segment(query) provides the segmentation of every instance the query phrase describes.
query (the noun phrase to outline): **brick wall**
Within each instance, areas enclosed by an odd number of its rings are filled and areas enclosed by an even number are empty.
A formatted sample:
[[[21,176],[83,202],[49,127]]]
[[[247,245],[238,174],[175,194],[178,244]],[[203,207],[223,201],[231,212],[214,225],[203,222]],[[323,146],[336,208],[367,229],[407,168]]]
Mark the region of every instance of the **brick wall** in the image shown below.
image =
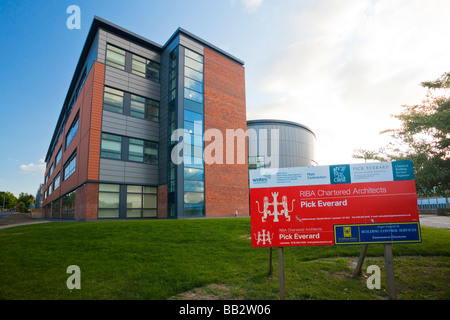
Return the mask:
[[[217,129],[222,133],[224,148],[225,146],[226,129],[242,129],[245,133],[246,129],[245,78],[245,71],[244,67],[205,47],[204,54],[204,113],[205,131],[209,129]],[[225,149],[223,153],[223,164],[205,164],[205,211],[207,217],[218,216],[234,216],[237,209],[240,215],[249,215],[249,190],[248,179],[247,146],[244,146],[244,164],[238,164],[236,145],[234,145],[234,159],[233,164],[227,163]],[[206,148],[209,142],[204,142]]]
[[[166,185],[162,185],[158,187],[157,202],[157,207],[158,205],[157,212],[157,217],[160,218],[167,218],[167,211],[168,191],[168,186]]]
[[[62,148],[62,155],[61,160],[54,170],[52,175],[42,189],[46,190],[57,174],[60,173],[60,187],[54,191],[42,202],[44,206],[59,198],[83,183],[87,180],[98,180],[99,170],[100,145],[104,74],[105,66],[99,62],[94,62],[87,76],[82,89],[74,105],[63,132],[50,159],[49,166],[46,171],[46,175],[51,165],[53,165],[55,157],[61,146]],[[95,187],[91,184],[87,184],[77,188],[75,217],[78,219],[97,219],[98,185]],[[76,171],[65,181],[63,181],[63,169],[66,162],[75,150],[77,151]],[[78,131],[68,148],[65,151],[65,138],[69,130],[71,125],[77,114],[79,115],[79,126]],[[95,216],[93,209],[94,202],[93,197],[95,198]],[[88,203],[81,203],[88,201]]]

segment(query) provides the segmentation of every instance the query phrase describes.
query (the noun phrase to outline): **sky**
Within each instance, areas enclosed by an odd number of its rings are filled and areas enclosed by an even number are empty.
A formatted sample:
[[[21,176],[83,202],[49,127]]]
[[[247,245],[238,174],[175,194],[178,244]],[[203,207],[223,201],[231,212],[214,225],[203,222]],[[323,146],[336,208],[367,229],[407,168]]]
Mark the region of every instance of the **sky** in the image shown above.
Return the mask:
[[[421,81],[434,80],[450,70],[450,5],[448,0],[221,0],[108,1],[54,0],[44,1],[0,0],[0,109],[0,191],[9,191],[18,196],[21,191],[35,195],[40,183],[44,181],[45,158],[54,129],[91,24],[95,15],[160,44],[164,44],[177,29],[181,27],[237,57],[245,62],[247,120],[271,118],[298,122],[312,129],[317,136],[316,159],[319,165],[354,163],[362,161],[351,157],[357,148],[376,149],[387,144],[390,137],[378,134],[385,129],[399,128],[399,123],[391,115],[402,112],[402,105],[418,104],[425,98],[426,90],[420,86]],[[81,29],[68,29],[66,23],[71,14],[66,11],[70,5],[80,6]]]

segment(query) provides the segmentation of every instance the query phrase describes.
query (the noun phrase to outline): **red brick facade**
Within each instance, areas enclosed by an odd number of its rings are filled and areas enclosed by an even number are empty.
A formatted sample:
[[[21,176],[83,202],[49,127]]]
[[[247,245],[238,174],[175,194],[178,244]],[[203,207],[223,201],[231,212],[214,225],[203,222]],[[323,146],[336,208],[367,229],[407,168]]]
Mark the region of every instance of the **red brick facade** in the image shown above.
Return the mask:
[[[167,218],[167,212],[168,192],[168,186],[166,185],[162,185],[158,187],[157,202],[158,200],[157,207],[157,217],[160,218]]]
[[[246,122],[245,83],[245,68],[222,55],[205,47],[204,52],[204,119],[205,131],[209,129],[218,129],[222,133],[224,149],[226,145],[226,129],[241,129],[245,132],[247,127]],[[243,164],[238,164],[236,140],[234,142],[234,160],[232,164],[226,157],[226,149],[223,153],[223,164],[205,164],[205,217],[222,216],[234,216],[237,209],[239,215],[249,215],[249,186],[248,177],[247,146],[243,147],[245,155]],[[206,148],[209,142],[204,142]]]
[[[49,173],[50,167],[54,165],[55,157],[61,147],[62,155],[60,161],[53,171],[47,182],[43,187],[43,191],[47,189],[51,183],[53,189],[53,182],[58,173],[60,174],[60,187],[53,191],[47,198],[43,200],[44,213],[44,217],[50,217],[51,209],[44,207],[76,188],[76,192],[75,219],[97,219],[98,184],[84,183],[88,180],[98,180],[99,170],[100,144],[103,91],[104,74],[105,66],[95,61],[75,102],[62,134],[55,148],[46,170],[45,177]],[[76,170],[67,180],[63,181],[63,169],[66,162],[76,149],[77,155]],[[79,124],[78,131],[67,149],[65,149],[65,138],[77,114],[79,118]],[[59,207],[59,216],[61,216],[62,208],[62,203],[60,200]]]

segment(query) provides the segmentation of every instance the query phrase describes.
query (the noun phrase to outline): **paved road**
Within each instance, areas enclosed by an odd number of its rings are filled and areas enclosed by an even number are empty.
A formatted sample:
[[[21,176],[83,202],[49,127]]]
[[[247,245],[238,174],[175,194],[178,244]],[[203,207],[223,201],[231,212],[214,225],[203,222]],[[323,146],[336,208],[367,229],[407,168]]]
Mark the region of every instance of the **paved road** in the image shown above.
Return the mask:
[[[29,217],[27,214],[23,213],[19,213],[12,211],[14,212],[2,213],[0,216],[0,229],[2,229],[17,226],[28,224],[32,224],[50,222],[47,220],[35,219]]]
[[[435,227],[437,228],[450,229],[450,217],[446,216],[430,215],[421,215],[419,216],[420,220],[420,224],[424,226]]]

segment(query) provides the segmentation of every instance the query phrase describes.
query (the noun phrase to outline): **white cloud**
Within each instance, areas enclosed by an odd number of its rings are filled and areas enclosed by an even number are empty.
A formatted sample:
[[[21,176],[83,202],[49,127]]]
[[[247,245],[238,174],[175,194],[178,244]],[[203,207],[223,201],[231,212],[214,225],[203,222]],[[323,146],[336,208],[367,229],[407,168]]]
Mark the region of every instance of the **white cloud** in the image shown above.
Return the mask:
[[[45,164],[44,159],[40,159],[38,164],[32,163],[31,163],[24,165],[20,165],[20,169],[25,172],[32,173],[34,173],[35,172],[44,174],[45,172]]]
[[[242,4],[244,5],[244,9],[248,12],[250,13],[255,11],[258,7],[260,7],[263,1],[264,0],[241,0]]]
[[[421,1],[392,1],[386,0],[372,1],[352,0],[340,1],[326,0],[318,3],[314,1],[310,6],[302,6],[301,10],[292,7],[285,21],[289,35],[289,42],[282,47],[265,74],[261,75],[260,88],[262,93],[281,97],[262,106],[248,106],[249,118],[269,117],[297,121],[312,128],[318,139],[318,163],[345,162],[351,161],[352,150],[359,148],[376,148],[386,145],[386,137],[377,135],[381,130],[398,127],[398,122],[389,115],[400,113],[402,105],[419,103],[425,96],[425,90],[420,87],[420,82],[437,78],[443,73],[450,70],[450,61],[445,53],[450,51],[450,24],[447,18],[450,14],[450,8],[445,0]]]

